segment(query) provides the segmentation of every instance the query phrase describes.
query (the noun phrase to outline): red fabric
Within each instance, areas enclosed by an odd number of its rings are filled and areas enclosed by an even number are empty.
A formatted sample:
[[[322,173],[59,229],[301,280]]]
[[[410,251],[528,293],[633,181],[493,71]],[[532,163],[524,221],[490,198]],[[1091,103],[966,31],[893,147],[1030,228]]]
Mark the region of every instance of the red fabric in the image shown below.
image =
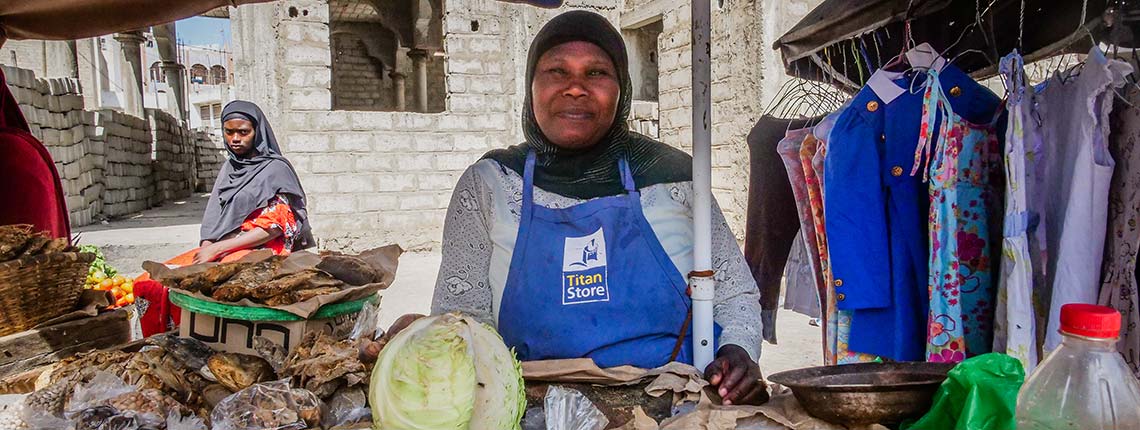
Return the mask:
[[[140,280],[134,283],[134,293],[136,297],[145,299],[149,304],[147,310],[140,318],[141,329],[144,337],[167,332],[172,327],[177,327],[180,321],[181,310],[170,302],[167,289],[157,281],[151,280]]]
[[[7,200],[0,207],[0,225],[13,224],[30,224],[41,230],[50,232],[54,237],[71,237],[66,203],[60,179],[50,155],[44,146],[33,136],[14,98],[8,88],[2,71],[0,71],[0,173],[0,190],[6,190]]]
[[[259,227],[268,231],[275,228],[283,231],[281,235],[265,243],[260,247],[272,250],[275,255],[290,255],[294,238],[299,229],[292,209],[284,199],[278,196],[264,208],[254,211],[241,226],[241,232],[249,231]]]

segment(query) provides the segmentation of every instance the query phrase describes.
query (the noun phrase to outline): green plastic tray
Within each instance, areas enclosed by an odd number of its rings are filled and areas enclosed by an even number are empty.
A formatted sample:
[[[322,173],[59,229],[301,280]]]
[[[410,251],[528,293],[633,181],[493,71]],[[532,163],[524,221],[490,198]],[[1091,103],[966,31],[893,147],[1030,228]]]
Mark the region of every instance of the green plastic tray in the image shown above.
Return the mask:
[[[275,309],[243,306],[205,301],[170,290],[169,295],[171,302],[181,308],[192,312],[225,318],[249,321],[301,321],[306,319],[288,312]],[[320,308],[310,319],[315,320],[333,318],[358,312],[363,308],[365,304],[376,299],[376,294],[362,299],[326,305]]]

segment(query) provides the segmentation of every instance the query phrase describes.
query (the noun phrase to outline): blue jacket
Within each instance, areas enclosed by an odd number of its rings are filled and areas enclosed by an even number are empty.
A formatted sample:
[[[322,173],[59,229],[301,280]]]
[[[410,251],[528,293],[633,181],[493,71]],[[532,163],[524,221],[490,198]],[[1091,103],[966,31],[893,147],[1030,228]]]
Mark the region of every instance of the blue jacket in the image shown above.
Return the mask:
[[[831,265],[839,310],[853,311],[849,350],[901,361],[924,361],[929,303],[928,282],[929,248],[928,229],[929,195],[921,173],[911,176],[921,125],[926,73],[920,73],[914,82],[907,76],[880,71],[874,74],[867,85],[854,97],[849,108],[841,114],[828,139],[828,153],[825,163],[824,204]],[[953,65],[948,65],[940,73],[943,90],[949,95],[954,112],[973,123],[990,123],[1000,106],[1000,99]]]

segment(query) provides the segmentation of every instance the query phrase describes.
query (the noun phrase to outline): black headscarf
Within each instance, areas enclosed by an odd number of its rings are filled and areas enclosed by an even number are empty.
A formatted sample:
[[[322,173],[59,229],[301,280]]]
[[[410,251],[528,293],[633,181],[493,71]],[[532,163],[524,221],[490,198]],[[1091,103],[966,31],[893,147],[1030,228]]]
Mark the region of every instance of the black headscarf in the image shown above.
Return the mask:
[[[533,149],[537,155],[535,185],[543,190],[570,197],[586,199],[623,193],[617,160],[624,157],[628,160],[638,188],[663,183],[692,181],[692,157],[679,150],[629,130],[626,121],[630,114],[632,101],[632,87],[625,45],[619,32],[602,16],[592,12],[577,10],[560,14],[545,25],[532,42],[528,55],[526,81],[526,94],[522,122],[526,142],[507,148],[490,151],[485,156],[522,175],[527,152]],[[594,146],[583,149],[565,149],[555,146],[544,136],[535,119],[531,87],[538,59],[548,50],[561,44],[574,41],[585,41],[597,45],[611,57],[619,76],[620,96],[614,121],[608,133]]]
[[[237,230],[248,216],[256,210],[265,207],[275,195],[285,194],[301,229],[294,241],[293,251],[313,246],[313,239],[307,217],[305,195],[295,170],[281,152],[269,123],[258,106],[248,101],[235,100],[226,105],[222,112],[223,121],[238,118],[250,121],[255,131],[253,148],[257,152],[248,158],[240,157],[227,147],[230,153],[215,182],[203,219],[201,229],[201,240],[217,241],[226,235]]]

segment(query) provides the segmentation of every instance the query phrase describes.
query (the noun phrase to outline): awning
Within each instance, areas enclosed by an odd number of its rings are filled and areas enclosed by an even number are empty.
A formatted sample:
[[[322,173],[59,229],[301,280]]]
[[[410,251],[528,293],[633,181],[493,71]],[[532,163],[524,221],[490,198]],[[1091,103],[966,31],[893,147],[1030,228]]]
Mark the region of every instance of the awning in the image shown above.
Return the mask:
[[[9,0],[0,2],[0,41],[5,35],[11,39],[30,39],[67,40],[84,38],[140,29],[202,14],[219,7],[266,2],[271,0]]]
[[[1022,0],[826,0],[777,41],[774,48],[780,50],[787,74],[803,78],[832,83],[848,88],[860,88],[871,72],[903,51],[906,21],[910,17],[911,35],[917,43],[928,42],[960,68],[978,77],[993,75],[1001,57],[1020,47],[1028,62],[1062,53],[1082,53],[1088,51],[1093,38],[1100,41],[1114,40],[1117,45],[1132,46],[1131,32],[1140,22],[1135,12],[1122,14],[1119,20],[1126,24],[1113,30],[1104,20],[1108,0],[1024,0],[1024,30],[1019,44]],[[979,22],[978,12],[984,12]]]

